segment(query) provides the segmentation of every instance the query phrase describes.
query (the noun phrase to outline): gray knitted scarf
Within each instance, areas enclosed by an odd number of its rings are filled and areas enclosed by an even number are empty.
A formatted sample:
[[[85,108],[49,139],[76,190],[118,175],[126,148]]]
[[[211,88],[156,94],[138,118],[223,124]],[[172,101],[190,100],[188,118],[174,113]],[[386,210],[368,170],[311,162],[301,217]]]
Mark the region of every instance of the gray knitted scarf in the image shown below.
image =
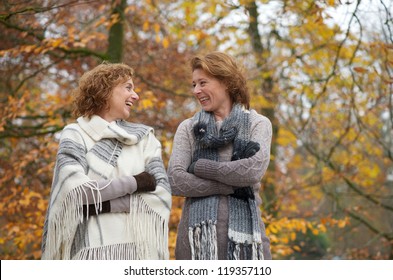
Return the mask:
[[[218,148],[233,143],[232,161],[250,157],[256,153],[260,148],[258,143],[250,141],[250,129],[249,112],[244,110],[240,104],[236,104],[233,108],[230,114],[223,122],[218,132],[213,114],[203,111],[198,112],[194,117],[194,133],[196,141],[196,148],[193,157],[193,163],[200,158],[219,161],[218,152]],[[263,259],[263,253],[261,233],[261,228],[257,214],[255,199],[253,191],[251,187],[240,187],[235,190],[235,193],[228,198],[229,210],[229,215],[228,238],[229,238],[227,259]],[[189,213],[189,238],[190,242],[192,259],[201,260],[212,260],[217,259],[218,254],[217,249],[217,241],[216,228],[219,196],[208,196],[199,198],[192,198]]]

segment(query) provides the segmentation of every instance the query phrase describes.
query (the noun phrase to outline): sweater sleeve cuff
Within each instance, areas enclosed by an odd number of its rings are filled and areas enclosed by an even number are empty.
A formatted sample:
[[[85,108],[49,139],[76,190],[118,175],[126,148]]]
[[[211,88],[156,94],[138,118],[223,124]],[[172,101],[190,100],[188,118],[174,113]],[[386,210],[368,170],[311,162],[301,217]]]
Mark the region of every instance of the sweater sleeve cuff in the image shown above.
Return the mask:
[[[218,162],[206,159],[198,159],[195,164],[194,169],[194,174],[199,177],[212,180],[216,179],[217,174]]]

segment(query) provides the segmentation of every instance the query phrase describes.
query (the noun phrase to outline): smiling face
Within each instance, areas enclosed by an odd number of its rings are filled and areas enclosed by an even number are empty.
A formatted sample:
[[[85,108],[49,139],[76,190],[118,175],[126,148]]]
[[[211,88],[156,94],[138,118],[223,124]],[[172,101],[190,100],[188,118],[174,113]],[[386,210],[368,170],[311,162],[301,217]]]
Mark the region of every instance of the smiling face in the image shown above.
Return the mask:
[[[139,98],[138,94],[134,90],[134,85],[132,79],[130,79],[125,82],[118,85],[114,88],[110,98],[108,102],[108,109],[102,111],[99,115],[104,119],[109,122],[122,119],[127,119],[130,115],[130,111],[131,107],[135,105]]]
[[[215,116],[216,120],[222,120],[230,114],[232,107],[232,103],[228,93],[224,84],[217,79],[213,77],[208,75],[201,69],[195,69],[192,75],[193,93],[194,95],[200,103],[203,109],[208,112],[212,112]]]

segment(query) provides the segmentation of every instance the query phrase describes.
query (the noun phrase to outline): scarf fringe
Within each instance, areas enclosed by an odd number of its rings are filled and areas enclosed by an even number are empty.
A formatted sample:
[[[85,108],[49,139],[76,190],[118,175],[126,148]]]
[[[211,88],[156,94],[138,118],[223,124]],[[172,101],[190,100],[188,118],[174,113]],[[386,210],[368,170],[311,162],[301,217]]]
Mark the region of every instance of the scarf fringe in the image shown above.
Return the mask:
[[[251,141],[250,128],[251,128],[250,117],[250,112],[246,110],[241,104],[235,104],[230,114],[223,122],[219,130],[218,130],[213,114],[202,110],[193,116],[194,121],[193,132],[196,140],[193,161],[194,162],[201,158],[210,160],[219,161],[219,153],[218,149],[225,146],[231,142],[233,143],[232,156],[231,161],[250,157],[254,155],[260,148],[258,143]],[[247,188],[240,188],[243,191],[228,197],[228,235],[229,241],[227,247],[227,258],[232,259],[263,259],[263,254],[261,238],[261,226],[258,219],[257,207],[254,194],[252,189],[249,185]],[[201,198],[192,198],[190,203],[189,220],[189,240],[191,248],[192,259],[217,259],[217,237],[215,233],[213,238],[209,230],[210,226],[206,226],[206,220],[213,220],[214,224],[217,223],[219,196],[208,196]]]
[[[244,244],[232,241],[230,241],[228,245],[228,259],[231,260],[238,260],[242,259],[255,260],[264,260],[263,251],[263,247],[262,243],[254,242],[251,244]]]
[[[152,209],[143,199],[141,195],[132,195],[130,201],[130,213],[126,219],[126,234],[131,242],[123,244],[108,245],[92,248],[82,248],[75,256],[71,256],[71,250],[76,230],[78,225],[84,222],[83,210],[83,198],[86,194],[82,185],[69,192],[62,205],[59,209],[51,209],[51,213],[52,217],[48,220],[47,227],[43,229],[46,242],[42,256],[42,259],[140,259],[149,259],[157,257],[150,254],[148,245],[153,242],[152,248],[157,248],[158,259],[169,259],[167,221]],[[102,206],[102,201],[100,195],[93,199],[97,212]],[[91,188],[91,181],[83,185],[89,185]]]
[[[189,227],[189,239],[191,248],[191,252],[192,260],[218,260],[217,243],[216,224],[210,220],[206,222],[202,222],[194,227]]]

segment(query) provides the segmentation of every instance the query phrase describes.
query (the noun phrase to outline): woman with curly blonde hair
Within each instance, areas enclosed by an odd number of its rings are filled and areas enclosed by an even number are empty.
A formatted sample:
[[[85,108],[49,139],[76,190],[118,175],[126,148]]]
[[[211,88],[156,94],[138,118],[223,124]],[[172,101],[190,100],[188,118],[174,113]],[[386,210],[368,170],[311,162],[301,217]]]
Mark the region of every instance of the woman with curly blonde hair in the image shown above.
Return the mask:
[[[161,145],[154,135],[153,129],[142,124],[127,122],[132,108],[139,101],[139,96],[134,90],[134,72],[132,68],[124,64],[103,63],[82,75],[78,87],[74,92],[73,113],[77,118],[76,123],[68,124],[62,132],[57,155],[49,203],[44,228],[42,244],[42,259],[168,259],[168,223],[171,204],[171,192],[161,156]]]

